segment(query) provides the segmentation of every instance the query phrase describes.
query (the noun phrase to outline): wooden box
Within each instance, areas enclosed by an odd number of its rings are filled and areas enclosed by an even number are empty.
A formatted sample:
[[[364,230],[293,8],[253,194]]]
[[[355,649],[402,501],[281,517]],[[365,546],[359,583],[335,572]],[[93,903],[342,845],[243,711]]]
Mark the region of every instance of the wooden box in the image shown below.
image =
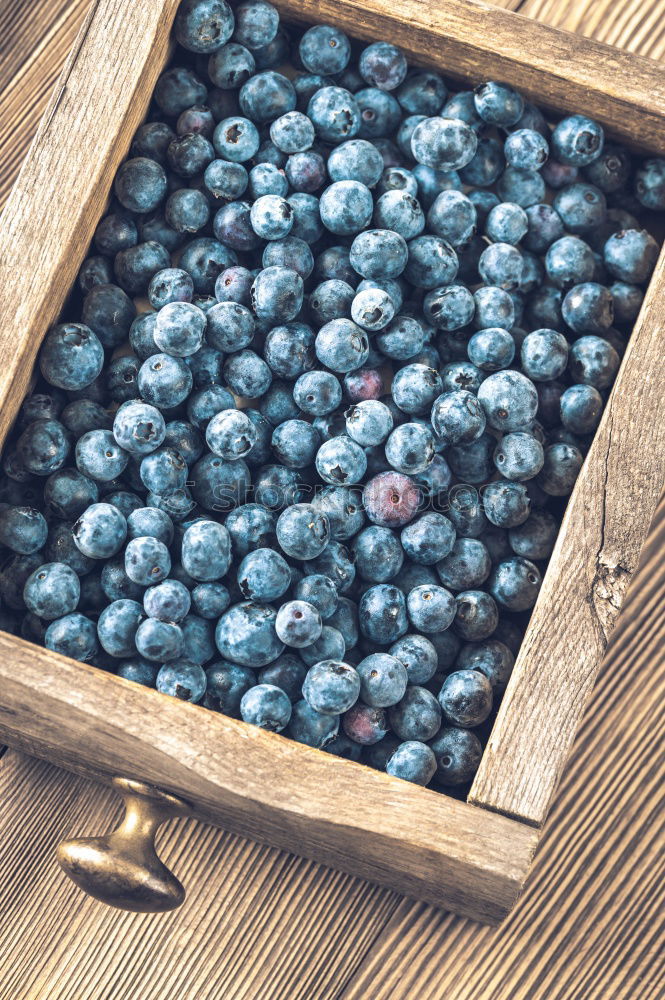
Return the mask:
[[[665,257],[661,256],[604,416],[576,486],[517,663],[467,803],[427,790],[155,692],[0,632],[0,741],[102,781],[118,774],[150,783],[192,802],[196,814],[229,829],[392,887],[400,892],[485,922],[497,922],[509,911],[525,881],[538,838],[663,485],[665,422],[662,418],[665,303]],[[106,202],[116,167],[124,157],[170,51],[169,33],[179,0],[94,0],[2,217],[0,243],[0,434],[3,441],[26,392],[40,341],[60,311]],[[656,63],[470,0],[273,0],[286,20],[338,24],[358,39],[394,41],[412,61],[472,84],[488,79],[503,79],[552,112],[583,112],[599,119],[609,134],[641,150],[665,153],[665,73]]]

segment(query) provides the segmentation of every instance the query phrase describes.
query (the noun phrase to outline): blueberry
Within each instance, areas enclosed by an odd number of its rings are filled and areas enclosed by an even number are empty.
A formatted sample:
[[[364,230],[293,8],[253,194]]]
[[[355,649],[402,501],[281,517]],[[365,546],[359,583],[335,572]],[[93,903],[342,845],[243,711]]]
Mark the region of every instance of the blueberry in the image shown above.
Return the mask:
[[[196,584],[191,593],[191,604],[194,611],[199,616],[206,619],[218,619],[230,604],[230,595],[227,587],[220,583],[214,582]]]
[[[211,419],[206,429],[206,441],[211,452],[227,460],[233,460],[246,457],[259,435],[249,417],[241,411],[235,410],[222,410]]]
[[[515,203],[526,209],[543,201],[546,193],[545,184],[541,173],[537,171],[517,168],[508,165],[499,179],[497,185],[497,192],[502,201]]]
[[[323,621],[331,617],[338,607],[339,599],[335,585],[329,577],[322,574],[311,574],[302,578],[295,587],[295,598],[313,605],[319,612]]]
[[[336,372],[345,373],[360,367],[365,363],[368,357],[369,349],[367,333],[349,319],[335,319],[324,325],[316,336],[315,349],[317,357],[322,364]]]
[[[459,443],[468,443],[480,437],[486,426],[485,412],[477,397],[466,390],[457,390],[440,395],[434,402],[431,413],[431,420],[434,431],[445,444],[452,445]]]
[[[171,567],[171,562],[168,550],[162,541],[150,536],[145,536],[130,540],[125,551],[125,571],[130,580],[143,586],[148,586],[159,582],[167,577]]]
[[[56,521],[50,525],[47,543],[43,551],[42,558],[53,562],[60,562],[66,564],[80,576],[84,575],[93,570],[95,565],[93,559],[81,552],[75,543],[73,532],[75,526],[70,522],[60,522]]]
[[[434,675],[438,668],[438,660],[437,651],[431,640],[420,634],[410,634],[403,637],[390,647],[389,653],[400,661],[406,669],[409,684],[421,685],[427,683]]]
[[[288,735],[297,742],[320,749],[325,748],[337,735],[339,728],[339,717],[335,715],[319,713],[309,705],[307,701],[303,699],[293,705]]]
[[[489,375],[478,389],[478,398],[490,426],[497,430],[508,431],[518,430],[527,425],[535,418],[538,405],[538,396],[533,383],[523,374],[513,371],[502,371]]]
[[[143,458],[140,465],[140,475],[142,483],[148,491],[167,497],[172,492],[181,488],[186,484],[188,472],[187,465],[182,455],[174,449],[167,447],[161,447]]]
[[[527,128],[518,128],[507,137],[504,143],[504,154],[509,165],[516,168],[526,170],[539,170],[545,163],[549,154],[549,146],[547,141],[540,132]]]
[[[378,400],[369,399],[358,403],[345,412],[346,428],[350,438],[359,445],[366,446],[378,445],[384,442],[393,427],[393,417],[388,407]]]
[[[324,660],[342,660],[346,652],[346,646],[344,638],[339,630],[330,626],[324,625],[320,637],[312,644],[299,650],[300,657],[308,666],[312,666]]]
[[[342,143],[334,148],[330,153],[327,164],[328,173],[332,181],[356,181],[365,185],[369,188],[374,187],[383,173],[383,160],[379,152],[373,144],[364,139],[353,139]]]
[[[505,690],[514,664],[514,656],[510,649],[502,642],[496,639],[488,639],[483,642],[466,644],[461,650],[456,663],[459,673],[465,674],[469,671],[477,671],[484,675],[490,683],[493,692],[498,695]],[[458,685],[451,685],[453,692],[449,689],[446,696],[450,703],[454,703],[468,681],[466,677],[463,683]],[[460,721],[455,720],[449,715],[455,725],[462,725]],[[449,677],[458,677],[456,673]],[[442,704],[447,715],[447,708]]]
[[[389,711],[390,726],[400,740],[411,741],[425,741],[433,738],[439,730],[441,723],[441,709],[435,697],[425,688],[418,686],[409,686],[402,700]]]
[[[191,391],[193,384],[193,377],[191,371],[182,359],[165,353],[160,353],[152,356],[143,363],[138,373],[138,386],[143,400],[152,407],[166,409],[174,407],[185,400]]]
[[[250,49],[256,49],[268,44],[276,37],[279,24],[279,14],[273,5],[263,0],[246,0],[235,8],[235,21],[234,40]]]
[[[408,249],[404,238],[397,233],[384,229],[370,229],[356,236],[350,248],[350,262],[355,271],[366,279],[384,279],[397,277],[404,271],[408,258]]]
[[[577,166],[587,166],[599,157],[602,152],[604,143],[604,133],[602,127],[594,121],[581,115],[572,115],[563,119],[555,128],[551,137],[552,151],[556,159],[562,163]]]
[[[359,606],[360,626],[362,634],[371,641],[381,644],[393,643],[407,632],[408,624],[405,598],[401,590],[390,584],[379,584],[366,590],[361,599]]]
[[[237,572],[238,583],[243,596],[249,600],[265,603],[275,600],[283,595],[291,584],[291,572],[288,565],[282,556],[278,553],[266,548],[259,548],[247,554],[239,565]]]
[[[84,475],[76,469],[65,467],[52,474],[46,481],[44,488],[44,502],[48,511],[66,520],[76,518],[90,505],[97,502],[99,498],[99,490],[95,481]],[[0,524],[8,517],[4,511],[4,517],[0,513]],[[10,547],[9,542],[3,538],[2,542]],[[1,533],[7,531],[3,528]]]
[[[345,734],[355,743],[365,746],[371,746],[377,743],[385,737],[389,727],[387,714],[384,709],[368,706],[359,702],[342,716],[342,724]]]
[[[47,382],[59,388],[69,390],[78,390],[90,385],[101,372],[104,359],[103,346],[95,333],[83,324],[65,323],[53,327],[47,335],[42,346],[39,359],[40,369]]]
[[[510,333],[499,327],[481,330],[474,334],[468,342],[467,349],[469,360],[477,367],[483,371],[496,371],[508,367],[512,362],[515,352],[515,342]]]
[[[263,252],[262,259],[263,267],[281,266],[296,272],[305,281],[311,274],[314,268],[314,257],[308,244],[297,236],[288,236],[281,239],[269,241]]]
[[[79,602],[80,594],[80,585],[79,578],[71,567],[61,562],[52,562],[41,565],[28,576],[23,589],[23,599],[28,610],[42,619],[49,621],[61,618],[74,612]]]
[[[363,579],[376,583],[384,583],[394,577],[401,567],[404,558],[404,554],[397,538],[388,528],[373,525],[366,528],[356,536],[353,542],[356,570]]]
[[[298,273],[286,267],[272,266],[261,271],[253,283],[251,294],[252,306],[257,318],[268,321],[273,325],[288,322],[295,318],[301,307],[303,299],[303,281]]]
[[[341,401],[342,395],[341,387],[337,378],[329,372],[317,371],[303,373],[298,378],[293,388],[293,398],[300,409],[311,415],[320,416],[331,412],[336,409]]]
[[[42,513],[35,508],[24,506],[4,506],[0,507],[0,543],[16,553],[27,555],[38,551],[44,547],[48,533],[48,525]]]
[[[593,386],[597,389],[604,389],[611,385],[619,368],[620,360],[618,353],[607,340],[600,336],[587,335],[577,339],[573,345],[570,352],[569,370],[575,381]]]
[[[309,646],[320,637],[322,630],[322,624],[321,617],[317,608],[305,601],[296,600],[285,603],[281,606],[276,616],[275,629],[278,638],[289,647],[300,648]]]
[[[164,213],[166,223],[177,233],[197,233],[207,225],[210,215],[210,208],[208,200],[201,191],[182,188],[170,194],[165,206]],[[153,300],[155,296],[150,294],[150,288],[158,278],[158,274],[152,278],[149,288],[149,297],[153,305],[159,304]],[[189,281],[193,284],[191,277]]]
[[[572,385],[561,394],[560,404],[561,422],[565,428],[575,434],[589,434],[594,432],[599,424],[603,408],[603,400],[598,390],[591,385]]]
[[[472,669],[460,669],[448,675],[438,696],[446,721],[462,728],[472,728],[484,722],[491,712],[493,700],[491,684],[484,674]]]
[[[366,657],[358,664],[357,671],[360,678],[360,696],[366,704],[375,707],[387,708],[398,703],[403,697],[407,688],[408,676],[404,664],[396,657],[387,653],[376,653]]]
[[[275,456],[284,467],[300,469],[311,465],[315,458],[320,444],[320,435],[315,427],[303,420],[289,419],[279,424],[273,433],[271,439],[271,446]]]
[[[554,518],[548,511],[534,510],[523,524],[510,530],[509,535],[510,545],[515,554],[530,560],[541,560],[549,558],[554,546],[558,532],[558,526]]]
[[[619,231],[609,237],[604,247],[603,256],[604,262],[613,277],[621,281],[638,284],[647,282],[653,271],[658,257],[659,249],[658,244],[652,236],[644,230],[629,229]]]
[[[163,441],[166,433],[166,426],[162,415],[156,407],[146,403],[129,401],[118,409],[113,424],[113,436],[118,445],[123,451],[136,456],[148,454],[158,448]],[[161,367],[153,370],[157,372],[161,371]],[[165,358],[162,354],[156,358]]]
[[[167,622],[154,618],[147,618],[139,624],[135,637],[136,649],[142,657],[149,660],[164,663],[176,660],[183,655],[184,641],[182,630],[180,626],[172,622]]]
[[[136,157],[126,161],[120,168],[116,176],[114,186],[115,194],[122,206],[132,212],[139,214],[144,214],[155,210],[165,197],[167,190],[167,179],[166,174],[162,166],[154,160],[144,157]]]
[[[365,486],[363,492],[363,502],[367,515],[372,522],[383,527],[400,527],[408,523],[416,513],[421,499],[420,492],[413,480],[406,476],[396,472],[384,472],[372,478]]]
[[[361,687],[360,677],[353,667],[342,661],[327,659],[314,664],[309,670],[304,680],[302,689],[304,698],[312,709],[321,714],[338,716],[352,707],[357,700]]]
[[[252,669],[222,660],[211,664],[205,669],[206,683],[206,689],[203,703],[208,708],[236,718],[240,718],[240,707],[242,698],[246,692],[256,684],[256,675]],[[268,680],[261,683],[272,683]]]
[[[509,293],[505,290],[496,286],[489,286],[477,289],[473,296],[475,309],[470,318],[472,318],[475,329],[500,328],[511,330],[515,323],[515,311],[513,302]]]
[[[115,507],[110,504],[101,502],[90,505],[81,515],[73,527],[73,539],[77,548],[83,555],[93,559],[108,559],[120,551],[125,541],[127,530],[127,522],[122,513]]]
[[[64,466],[70,451],[70,441],[63,425],[58,421],[51,419],[39,419],[30,423],[19,437],[16,446],[16,456],[22,469],[27,473],[39,476],[48,476]]]
[[[426,319],[439,329],[450,331],[458,330],[466,326],[474,316],[475,308],[474,296],[464,285],[448,285],[440,288],[436,288],[426,294],[423,305],[424,314]]]
[[[213,52],[225,43],[233,33],[235,20],[231,9],[225,0],[185,0],[180,5],[174,24],[175,37],[179,44],[189,51],[206,54]]]
[[[425,327],[417,318],[404,314],[399,314],[378,334],[375,340],[375,348],[385,357],[397,360],[415,359],[424,346],[427,336]]]
[[[479,590],[467,590],[456,594],[457,611],[454,623],[455,630],[461,638],[467,641],[477,641],[485,639],[492,635],[498,623],[498,609],[492,595]]]
[[[150,687],[154,687],[159,668],[155,665],[139,658],[122,661],[117,668],[116,674],[124,679]]]
[[[159,108],[168,116],[175,117],[192,105],[205,103],[207,95],[207,89],[201,80],[189,69],[182,67],[176,66],[163,73],[158,80],[155,89],[154,97]]]
[[[129,454],[119,446],[112,432],[107,430],[97,430],[88,432],[78,439],[75,450],[75,458],[77,467],[80,472],[95,481],[103,483],[112,481],[123,473],[129,460]]]
[[[330,527],[327,517],[310,504],[294,504],[281,513],[276,526],[276,533],[278,542],[287,556],[304,560],[310,560],[317,557],[325,548],[330,538]]]
[[[514,432],[505,435],[494,451],[494,463],[499,472],[508,480],[519,482],[531,479],[538,474],[544,463],[544,450],[540,442],[530,434],[523,432]]]
[[[137,601],[129,599],[122,599],[113,602],[105,607],[99,616],[97,628],[99,641],[103,649],[113,657],[125,657],[136,656],[137,650],[135,640],[138,627],[144,619],[143,607]]]
[[[478,141],[476,133],[462,119],[431,117],[425,119],[416,126],[411,139],[411,146],[413,157],[417,162],[436,169],[448,171],[457,170],[465,166],[472,160],[477,148]]]
[[[566,229],[571,233],[577,234],[589,232],[605,222],[607,212],[606,199],[602,191],[592,185],[583,183],[576,183],[568,186],[559,191],[555,197],[553,203],[554,208],[560,216]]]
[[[413,474],[423,472],[432,461],[435,450],[435,442],[431,431],[425,423],[414,423],[400,424],[393,430],[386,441],[385,450],[386,459],[392,467],[402,474]]]
[[[660,211],[665,210],[665,159],[659,158],[652,158],[646,160],[637,170],[635,174],[634,188],[636,196],[640,204],[649,210]]]
[[[134,245],[138,242],[138,234],[136,224],[128,212],[117,211],[107,214],[98,225],[93,238],[94,246],[101,254],[111,256],[122,250]],[[172,131],[168,125],[156,122],[151,124],[153,134],[157,134],[163,137],[166,143],[163,147],[164,154],[166,146],[174,136]],[[135,137],[135,145],[139,138],[141,130],[140,128]],[[159,159],[154,154],[151,159]]]
[[[292,709],[291,702],[286,693],[279,688],[271,684],[262,683],[250,688],[242,697],[240,704],[240,712],[244,721],[272,732],[279,732],[287,726],[291,717]]]
[[[472,781],[478,768],[482,754],[482,746],[476,734],[468,730],[444,726],[430,744],[436,760],[437,768],[434,778],[436,784],[453,787],[465,784]]]
[[[491,81],[474,88],[474,103],[477,114],[488,124],[507,127],[517,124],[524,110],[524,102],[522,97],[507,84]]]
[[[191,601],[189,591],[183,584],[176,580],[165,580],[154,586],[150,586],[143,596],[144,609],[148,617],[155,618],[164,621],[180,622],[189,612]]]
[[[213,521],[202,520],[196,522],[185,530],[182,542],[181,559],[184,569],[198,582],[215,582],[226,574],[231,562],[231,543],[229,533],[225,526]]]
[[[161,666],[156,678],[155,685],[158,691],[182,700],[196,703],[202,699],[206,688],[206,674],[201,666],[186,659],[177,658]]]
[[[423,786],[428,784],[436,772],[437,764],[435,755],[431,748],[421,741],[405,741],[398,746],[386,764],[386,772],[391,775]]]

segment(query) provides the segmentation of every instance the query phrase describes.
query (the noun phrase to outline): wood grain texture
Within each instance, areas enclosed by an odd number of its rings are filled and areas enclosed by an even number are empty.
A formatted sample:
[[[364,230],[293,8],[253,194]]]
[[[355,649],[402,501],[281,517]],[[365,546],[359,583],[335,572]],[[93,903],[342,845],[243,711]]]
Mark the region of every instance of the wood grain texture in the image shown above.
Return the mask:
[[[131,777],[165,789],[193,804],[196,814],[230,829],[383,884],[403,893],[493,923],[507,914],[523,885],[537,842],[537,833],[525,825],[340,758],[311,749],[286,738],[174,699],[0,632],[0,740],[86,775]],[[159,724],[146,726],[146,719],[159,719]]]
[[[665,392],[665,370],[662,359],[665,340],[665,257],[662,253],[600,425],[568,505],[542,587],[470,795],[470,801],[537,825],[542,825],[594,683],[599,666],[665,482],[665,425],[660,412]]]
[[[302,22],[335,22],[359,38],[371,40],[381,37],[398,44],[415,63],[445,70],[445,74],[475,84],[491,78],[509,81],[542,106],[556,110],[567,110],[593,115],[613,135],[642,148],[665,152],[665,77],[655,61],[640,58],[583,37],[551,28],[515,13],[474,0],[398,0],[369,4],[364,0],[275,0],[275,4],[288,18]]]
[[[19,168],[35,133],[65,59],[69,54],[90,4],[90,0],[50,0],[48,16],[44,16],[44,0],[23,0],[22,4],[7,2],[0,4],[0,117],[0,207],[4,204]]]
[[[645,0],[639,3],[618,3],[614,0],[590,0],[584,4],[573,0],[525,0],[520,7],[521,13],[560,28],[595,38],[603,42],[656,59],[661,59],[665,53],[665,17],[661,0]]]
[[[185,909],[164,919],[118,914],[82,897],[57,869],[52,852],[58,840],[74,832],[97,832],[113,821],[110,791],[11,751],[3,758],[0,817],[0,997],[4,1000],[135,1000],[180,1000],[184,996],[252,1000],[367,1000],[413,1000],[579,1000],[657,1000],[665,990],[665,972],[657,951],[662,935],[663,858],[655,852],[652,831],[662,805],[654,779],[655,722],[660,718],[657,684],[663,668],[665,575],[662,562],[665,510],[661,508],[642,570],[630,590],[595,694],[558,795],[530,883],[512,918],[497,932],[404,901],[385,936],[381,933],[398,902],[396,896],[303,861],[299,861],[193,822],[165,830],[166,857],[190,888]],[[36,127],[29,90],[18,102],[25,112],[0,149],[0,191],[8,190],[16,164],[14,146]],[[29,65],[21,67],[21,80],[57,74],[62,53],[37,43]],[[638,23],[647,6],[625,0],[606,5],[614,17]],[[57,4],[42,4],[36,21],[42,38],[49,36]],[[595,2],[575,3],[579,30],[589,33]],[[16,94],[11,85],[0,91],[0,124]],[[2,32],[8,50],[22,39]],[[571,9],[574,5],[560,0],[549,8]],[[646,698],[634,715],[636,691]],[[5,0],[9,12],[28,6]],[[663,5],[655,4],[662,25]]]
[[[41,337],[58,316],[104,206],[117,167],[128,150],[132,135],[144,115],[156,80],[168,54],[170,26],[178,0],[143,0],[137,4],[93,0],[36,134],[30,150],[3,211],[0,233],[0,386],[0,442],[4,438],[26,390]],[[114,52],[123,54],[123,58],[109,58],[111,38]],[[86,166],[84,151],[90,159]]]

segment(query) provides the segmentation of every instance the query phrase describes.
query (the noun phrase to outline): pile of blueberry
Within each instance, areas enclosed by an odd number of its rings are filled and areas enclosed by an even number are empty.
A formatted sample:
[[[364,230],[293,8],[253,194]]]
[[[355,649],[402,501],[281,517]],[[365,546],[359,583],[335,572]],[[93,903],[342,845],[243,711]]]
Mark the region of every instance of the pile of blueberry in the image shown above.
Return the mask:
[[[576,114],[553,126],[509,85],[493,82],[453,94],[439,73],[410,68],[400,50],[385,42],[357,46],[335,27],[285,28],[267,0],[185,0],[176,19],[177,55],[157,84],[150,112],[116,177],[112,204],[97,229],[66,316],[46,337],[39,359],[40,380],[23,407],[4,455],[0,495],[0,626],[58,652],[414,782],[455,790],[471,780],[556,538],[559,520],[597,426],[658,253],[658,244],[639,221],[645,210],[665,210],[665,159],[640,160],[606,139],[598,123]]]

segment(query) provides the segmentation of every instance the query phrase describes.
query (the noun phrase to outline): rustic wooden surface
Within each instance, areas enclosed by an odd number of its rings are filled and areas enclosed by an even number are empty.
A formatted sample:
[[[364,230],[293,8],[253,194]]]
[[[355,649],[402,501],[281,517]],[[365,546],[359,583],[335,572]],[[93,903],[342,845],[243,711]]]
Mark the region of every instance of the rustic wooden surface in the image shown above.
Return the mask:
[[[578,737],[525,894],[511,918],[497,931],[401,899],[392,893],[189,820],[164,829],[163,854],[190,891],[183,909],[172,915],[146,918],[109,911],[78,893],[53,864],[54,845],[66,834],[99,832],[118,816],[112,792],[11,751],[4,756],[0,777],[0,1000],[165,1000],[190,996],[207,1000],[444,1000],[656,1000],[665,990],[665,970],[657,955],[663,931],[662,797],[659,747],[662,740],[663,654],[665,635],[664,505],[656,518],[641,568],[628,595],[592,704]],[[6,194],[87,5],[81,1],[5,0],[0,9],[0,195]],[[520,9],[550,22],[663,58],[664,2],[552,1],[527,3]]]

